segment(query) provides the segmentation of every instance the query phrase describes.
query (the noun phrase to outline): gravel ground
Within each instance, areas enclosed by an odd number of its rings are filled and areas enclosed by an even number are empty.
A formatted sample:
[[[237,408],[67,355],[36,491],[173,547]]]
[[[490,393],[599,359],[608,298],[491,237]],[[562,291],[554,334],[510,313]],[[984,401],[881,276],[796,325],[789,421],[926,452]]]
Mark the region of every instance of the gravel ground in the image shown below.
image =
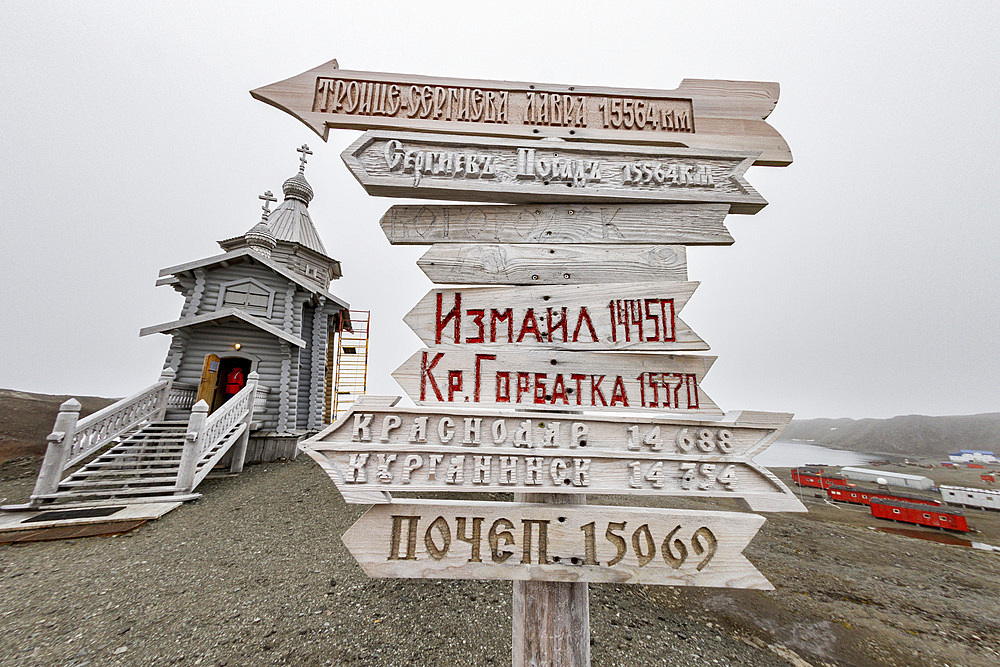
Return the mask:
[[[124,536],[0,546],[0,665],[505,665],[510,663],[510,582],[367,579],[338,538],[366,507],[345,505],[330,480],[310,461],[302,457],[295,461],[251,466],[237,478],[210,480],[198,488],[205,496]],[[1000,555],[875,532],[858,511],[809,501],[810,515],[772,515],[746,554],[779,589],[772,592],[605,585],[591,587],[592,661],[594,665],[791,664],[996,665],[1000,658]],[[0,498],[21,502],[30,493],[38,460],[20,459],[0,465]]]

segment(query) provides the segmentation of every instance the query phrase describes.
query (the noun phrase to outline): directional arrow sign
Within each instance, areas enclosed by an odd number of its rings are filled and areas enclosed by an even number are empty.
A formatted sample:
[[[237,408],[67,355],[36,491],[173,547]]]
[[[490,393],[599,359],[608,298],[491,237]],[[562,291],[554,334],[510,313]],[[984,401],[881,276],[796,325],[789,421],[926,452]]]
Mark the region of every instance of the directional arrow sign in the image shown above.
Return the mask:
[[[474,80],[343,70],[333,60],[296,76],[252,91],[251,96],[293,115],[326,140],[329,128],[371,129],[380,128],[542,138],[547,137],[677,145],[716,149],[730,149],[760,152],[757,164],[783,166],[793,160],[785,140],[764,120],[776,105],[780,89],[777,83],[686,79],[674,90],[623,89],[519,82]]]
[[[742,176],[757,154],[696,149],[540,141],[380,131],[368,131],[342,154],[344,161],[369,194],[381,196],[516,203],[520,202],[717,203],[730,204],[730,212],[753,214],[767,204]]]
[[[387,502],[386,491],[479,493],[498,492],[625,494],[744,498],[753,509],[763,511],[805,511],[801,504],[775,476],[751,460],[776,439],[792,415],[742,411],[715,422],[630,416],[614,419],[563,413],[517,413],[468,409],[443,411],[421,408],[355,406],[340,421],[300,445],[303,450],[323,466],[348,502]]]
[[[393,376],[411,399],[422,405],[515,407],[534,408],[541,406],[585,410],[589,409],[670,412],[694,415],[722,415],[721,411],[700,387],[704,376],[715,360],[714,356],[572,352],[528,350],[517,352],[480,353],[451,350],[424,349],[415,353],[394,372]],[[518,327],[511,317],[510,328]]]
[[[393,205],[381,219],[382,229],[391,244],[472,243],[500,243],[511,244],[534,243],[555,244],[578,243],[627,244],[644,243],[694,245],[731,245],[734,241],[723,223],[729,208],[726,204],[563,204],[435,206],[431,205]]]
[[[677,316],[699,284],[693,281],[588,285],[438,289],[430,291],[403,319],[425,344],[479,351],[508,347],[577,350],[624,350],[647,351],[706,350],[709,346]],[[508,328],[508,320],[515,325]]]
[[[373,506],[343,536],[344,544],[370,577],[533,580],[767,589],[774,589],[741,553],[765,521],[762,516],[744,513],[598,506],[551,506],[529,503],[471,503],[459,501],[409,501],[405,503]]]
[[[684,246],[571,244],[565,245],[522,244],[518,245],[473,244],[434,244],[416,263],[434,283],[489,284],[588,284],[595,283],[662,280],[683,281],[687,279],[686,250]]]

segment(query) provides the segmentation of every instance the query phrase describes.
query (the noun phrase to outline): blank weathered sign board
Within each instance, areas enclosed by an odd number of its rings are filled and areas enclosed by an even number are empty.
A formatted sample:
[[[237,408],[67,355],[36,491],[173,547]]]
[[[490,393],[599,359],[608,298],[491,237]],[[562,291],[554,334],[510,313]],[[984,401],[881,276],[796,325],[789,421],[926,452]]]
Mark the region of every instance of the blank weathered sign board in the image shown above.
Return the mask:
[[[679,145],[702,148],[760,152],[756,164],[784,166],[793,160],[786,142],[765,120],[778,102],[779,84],[768,82],[685,79],[673,90],[658,90],[466,79],[344,70],[333,60],[295,76],[251,91],[251,95],[296,117],[326,140],[329,128],[373,129],[380,128],[502,136],[539,137]]]
[[[606,204],[455,205],[396,205],[389,208],[380,221],[383,230],[391,244],[471,243],[540,244],[594,243],[619,244],[729,245],[735,242],[723,223],[730,207],[725,204]]]
[[[678,315],[699,284],[694,282],[650,282],[646,283],[611,283],[599,285],[564,285],[470,288],[442,288],[431,290],[403,319],[426,345],[474,350],[511,348],[526,349],[668,351],[709,349],[707,345]]]
[[[732,213],[754,214],[767,203],[742,176],[758,154],[754,153],[661,147],[541,141],[380,131],[368,131],[341,154],[346,164],[369,194],[380,196],[515,203],[520,202],[718,203],[729,204]]]
[[[766,589],[774,589],[741,553],[765,521],[760,515],[729,512],[605,506],[547,506],[542,504],[450,501],[408,501],[371,507],[343,536],[344,544],[370,577],[532,580]]]
[[[612,282],[685,281],[687,277],[687,257],[685,246],[576,244],[555,245],[537,244],[503,245],[479,244],[434,244],[416,263],[433,283],[529,285],[593,284]]]

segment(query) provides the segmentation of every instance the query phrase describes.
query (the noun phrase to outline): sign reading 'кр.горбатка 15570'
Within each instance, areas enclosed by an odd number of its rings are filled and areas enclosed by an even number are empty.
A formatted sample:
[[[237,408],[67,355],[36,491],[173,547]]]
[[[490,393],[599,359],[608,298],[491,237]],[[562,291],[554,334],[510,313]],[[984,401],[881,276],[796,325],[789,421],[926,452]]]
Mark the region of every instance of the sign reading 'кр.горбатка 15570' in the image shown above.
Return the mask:
[[[574,202],[605,201],[667,203],[729,203],[731,212],[753,214],[767,203],[742,176],[753,162],[754,153],[698,150],[694,149],[567,142],[557,144],[525,140],[380,131],[368,131],[341,154],[346,164],[369,193],[378,196],[416,197],[438,199],[509,202],[531,201]]]
[[[560,409],[669,412],[699,416],[724,414],[700,387],[705,375],[715,360],[714,356],[624,353],[572,352],[529,349],[521,351],[474,351],[431,348],[417,351],[392,374],[412,400],[421,405],[478,406],[518,408],[546,407]]]
[[[766,82],[686,79],[674,90],[631,89],[503,81],[477,80],[342,70],[334,60],[289,79],[250,91],[257,99],[290,113],[326,139],[329,128],[373,129],[383,128],[500,136],[541,137],[679,145],[702,148],[760,152],[757,164],[784,166],[793,159],[785,141],[765,120],[778,101],[779,84]]]

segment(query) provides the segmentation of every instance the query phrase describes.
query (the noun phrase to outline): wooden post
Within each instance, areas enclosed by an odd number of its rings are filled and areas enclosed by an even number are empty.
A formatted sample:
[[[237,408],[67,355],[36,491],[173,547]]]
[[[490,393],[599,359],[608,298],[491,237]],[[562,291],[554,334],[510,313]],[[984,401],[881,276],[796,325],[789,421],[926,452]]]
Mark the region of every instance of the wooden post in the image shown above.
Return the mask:
[[[162,371],[159,382],[166,382],[166,386],[163,395],[163,397],[157,409],[156,416],[156,420],[164,420],[169,402],[169,398],[173,383],[177,374],[173,369],[168,367]]]
[[[512,604],[512,667],[590,667],[589,588],[587,582],[514,581]],[[519,494],[514,494],[515,502],[535,502],[551,504],[586,504],[586,494]]]
[[[200,447],[200,441],[203,436],[204,425],[208,415],[209,405],[202,399],[193,406],[189,420],[181,459],[178,471],[176,487],[182,491],[191,491],[194,485],[194,480]]]
[[[259,374],[255,371],[249,374],[248,379],[248,386],[254,387],[250,393],[248,409],[245,419],[246,428],[241,436],[232,449],[229,471],[232,473],[238,473],[242,471],[248,444],[254,411],[254,405],[256,398],[256,391],[259,378]]]
[[[81,405],[76,399],[72,398],[60,405],[60,411],[57,416],[53,430],[47,437],[48,445],[39,475],[32,496],[30,504],[34,506],[40,505],[42,499],[36,499],[35,496],[55,493],[71,453],[71,447],[75,436]]]

